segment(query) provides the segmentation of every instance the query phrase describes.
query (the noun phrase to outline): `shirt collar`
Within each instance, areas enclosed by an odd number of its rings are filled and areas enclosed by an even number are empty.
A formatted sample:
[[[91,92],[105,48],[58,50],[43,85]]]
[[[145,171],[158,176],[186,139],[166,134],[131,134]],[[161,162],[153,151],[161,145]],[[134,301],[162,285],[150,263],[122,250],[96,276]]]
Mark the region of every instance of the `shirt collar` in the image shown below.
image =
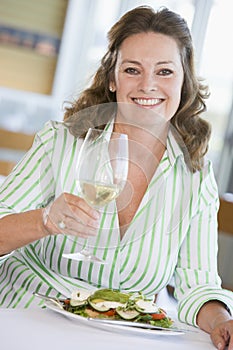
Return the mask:
[[[173,128],[169,130],[167,140],[167,155],[171,166],[174,166],[175,162],[180,161],[186,172],[188,171],[188,166],[187,162],[190,162],[190,157],[186,146],[185,145],[183,140],[177,131],[172,127]]]

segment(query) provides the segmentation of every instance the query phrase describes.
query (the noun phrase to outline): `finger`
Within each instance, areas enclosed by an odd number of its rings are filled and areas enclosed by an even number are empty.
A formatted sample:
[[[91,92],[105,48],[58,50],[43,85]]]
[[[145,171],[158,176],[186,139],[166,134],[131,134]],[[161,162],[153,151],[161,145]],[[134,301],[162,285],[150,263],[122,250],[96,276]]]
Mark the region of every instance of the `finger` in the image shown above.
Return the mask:
[[[62,220],[62,225],[63,223],[64,227],[60,227],[59,225],[61,222],[58,223],[57,226],[53,225],[53,231],[56,234],[60,233],[61,234],[77,236],[88,238],[90,236],[96,236],[98,230],[90,226],[86,225],[84,225],[80,222],[75,221],[71,218],[67,218],[67,217]]]
[[[88,226],[96,230],[97,229],[99,228],[99,219],[94,219],[85,212],[80,209],[75,213],[72,212],[70,215],[67,215],[67,220],[71,220],[72,226],[77,225],[81,223],[86,226]]]
[[[224,339],[222,338],[224,337],[216,336],[215,337],[211,337],[213,343],[218,350],[224,350],[226,346],[226,343]]]
[[[60,221],[56,226],[56,233],[78,236],[88,238],[86,237],[92,236],[96,236],[98,229],[97,227],[94,227],[83,223],[73,219],[72,217],[65,217],[62,221],[63,225],[64,223],[64,228],[60,227],[59,226]]]
[[[227,337],[225,332],[221,332],[220,334],[219,330],[217,333],[216,331],[211,333],[211,339],[213,343],[218,350],[224,350],[225,348],[228,343],[228,337]]]
[[[229,342],[228,349],[229,350],[233,350],[233,335],[232,335]]]
[[[76,237],[81,237],[86,239],[92,236],[96,236],[96,232],[86,229],[88,228],[83,227],[79,230],[73,230],[69,228],[65,229],[63,232],[63,234]]]
[[[59,233],[64,234],[64,233],[69,234],[83,236],[87,237],[96,235],[97,230],[99,226],[99,220],[100,214],[92,208],[81,198],[67,193],[60,196],[52,205],[49,214],[49,219],[48,226],[51,233],[55,234]]]
[[[66,229],[63,231],[63,233],[69,234],[73,235],[80,236],[81,234],[87,236],[96,236],[98,229],[98,228],[93,227],[86,224],[81,223],[83,222],[78,222],[72,218],[66,218],[65,221]]]
[[[72,207],[72,211],[76,213],[77,214],[80,209],[85,213],[92,217],[94,219],[99,219],[100,217],[100,213],[89,205],[84,199],[74,195],[67,193],[65,193],[64,196],[65,200],[68,205]]]
[[[63,193],[52,205],[49,214],[54,223],[58,220],[63,220],[64,217],[73,217],[77,219],[77,221],[82,221],[88,224],[92,225],[96,228],[96,223],[95,221],[99,219],[100,215],[95,209],[93,214],[93,208],[92,208],[81,198],[68,194],[64,195]],[[67,198],[69,199],[70,198],[72,200],[67,200]]]

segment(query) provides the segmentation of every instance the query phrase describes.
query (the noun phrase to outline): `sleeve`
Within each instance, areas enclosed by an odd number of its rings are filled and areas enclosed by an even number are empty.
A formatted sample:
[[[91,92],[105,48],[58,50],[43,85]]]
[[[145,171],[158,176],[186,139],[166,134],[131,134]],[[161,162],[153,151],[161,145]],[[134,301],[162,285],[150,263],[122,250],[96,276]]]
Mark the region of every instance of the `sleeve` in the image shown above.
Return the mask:
[[[217,262],[218,240],[217,214],[219,206],[219,200],[217,187],[211,163],[208,163],[205,169],[197,175],[200,176],[200,185],[198,190],[199,194],[187,233],[180,250],[174,278],[175,284],[175,294],[178,300],[178,316],[181,321],[196,326],[196,317],[203,304],[211,300],[218,300],[225,304],[230,313],[233,314],[233,292],[221,288],[221,280],[218,274]]]
[[[4,255],[5,256],[0,256],[0,265],[4,263],[3,262],[9,258],[9,257],[13,255],[14,251],[13,251],[9,253]]]
[[[43,129],[35,137],[34,142],[31,148],[22,159],[15,167],[11,173],[2,184],[0,188],[0,219],[9,214],[22,212],[46,206],[49,201],[54,197],[55,189],[55,181],[51,159],[53,156],[54,128],[51,122],[48,122]],[[0,257],[0,264],[1,264],[13,253]]]

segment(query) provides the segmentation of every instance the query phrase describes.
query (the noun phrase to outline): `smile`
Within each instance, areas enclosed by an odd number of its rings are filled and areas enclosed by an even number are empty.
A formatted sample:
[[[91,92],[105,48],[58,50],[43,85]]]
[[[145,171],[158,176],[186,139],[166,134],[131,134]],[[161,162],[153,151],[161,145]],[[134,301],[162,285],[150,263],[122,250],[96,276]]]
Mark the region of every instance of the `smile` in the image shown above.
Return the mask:
[[[136,99],[138,98],[133,98],[133,101],[139,105],[144,106],[153,106],[157,105],[163,101],[163,100],[158,98],[148,99],[142,98]]]

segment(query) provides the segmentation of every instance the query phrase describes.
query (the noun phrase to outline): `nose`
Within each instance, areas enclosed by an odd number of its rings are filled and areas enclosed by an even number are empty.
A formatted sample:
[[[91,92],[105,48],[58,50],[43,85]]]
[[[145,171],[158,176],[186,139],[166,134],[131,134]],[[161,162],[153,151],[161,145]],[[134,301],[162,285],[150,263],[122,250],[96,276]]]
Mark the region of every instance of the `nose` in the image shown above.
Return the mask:
[[[149,92],[158,90],[157,81],[154,75],[154,71],[153,73],[149,72],[144,72],[144,73],[141,77],[139,84],[139,91],[146,93],[150,93]]]

